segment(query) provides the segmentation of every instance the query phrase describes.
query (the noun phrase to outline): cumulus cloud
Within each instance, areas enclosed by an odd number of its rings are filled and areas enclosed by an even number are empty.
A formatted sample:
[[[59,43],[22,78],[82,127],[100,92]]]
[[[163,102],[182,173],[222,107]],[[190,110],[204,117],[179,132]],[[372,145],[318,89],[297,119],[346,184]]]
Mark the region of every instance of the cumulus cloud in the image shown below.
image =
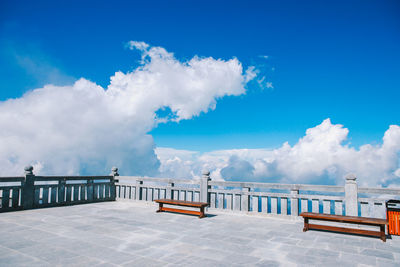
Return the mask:
[[[240,95],[245,93],[245,84],[254,77],[252,69],[246,71],[236,58],[228,60],[194,57],[187,61],[180,61],[162,47],[154,47],[142,42],[130,42],[127,47],[140,50],[142,57],[141,65],[129,73],[117,72],[110,79],[110,83],[106,89],[82,77],[71,86],[47,85],[41,88],[30,91],[20,98],[0,102],[0,175],[10,175],[21,174],[25,165],[34,164],[36,174],[104,174],[114,165],[119,167],[123,173],[133,175],[151,175],[156,173],[160,164],[154,152],[154,141],[147,133],[161,121],[175,121],[186,120],[215,108],[217,99],[229,95]],[[168,109],[173,115],[166,118],[157,118],[157,111],[161,109]]]
[[[175,151],[170,149],[156,148],[161,162],[160,171],[169,170],[168,174],[173,175],[172,169],[179,169],[180,162],[185,162],[185,168],[180,170],[179,176],[193,177],[192,172],[183,173],[184,170],[196,170],[194,177],[200,174],[203,168],[211,170],[212,178],[218,180],[241,180],[271,182],[301,183],[343,184],[345,174],[352,172],[356,174],[360,185],[366,186],[395,185],[400,183],[399,167],[400,139],[400,126],[393,125],[385,132],[381,146],[366,144],[357,149],[345,143],[349,130],[338,124],[332,124],[330,120],[326,119],[321,124],[307,130],[305,136],[299,139],[295,145],[291,146],[286,142],[279,149],[248,149],[226,150],[202,153],[190,151]],[[174,167],[170,168],[172,163],[170,158],[173,158]]]

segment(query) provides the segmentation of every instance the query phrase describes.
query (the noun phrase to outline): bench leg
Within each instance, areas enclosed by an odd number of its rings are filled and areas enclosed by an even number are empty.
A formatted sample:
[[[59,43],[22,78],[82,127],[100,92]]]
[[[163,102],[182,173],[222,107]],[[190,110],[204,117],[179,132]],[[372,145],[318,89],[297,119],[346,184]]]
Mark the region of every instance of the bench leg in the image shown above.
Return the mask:
[[[159,209],[155,212],[162,212],[163,210],[162,211],[163,205],[163,203],[159,203]]]
[[[385,242],[386,242],[385,226],[386,225],[381,225],[380,227],[381,237],[382,241]]]
[[[199,218],[202,218],[206,217],[204,211],[204,207],[201,207],[200,209],[200,213]]]
[[[304,218],[304,223],[303,232],[307,232],[305,231],[309,230],[309,222],[308,224],[309,219],[308,218]]]

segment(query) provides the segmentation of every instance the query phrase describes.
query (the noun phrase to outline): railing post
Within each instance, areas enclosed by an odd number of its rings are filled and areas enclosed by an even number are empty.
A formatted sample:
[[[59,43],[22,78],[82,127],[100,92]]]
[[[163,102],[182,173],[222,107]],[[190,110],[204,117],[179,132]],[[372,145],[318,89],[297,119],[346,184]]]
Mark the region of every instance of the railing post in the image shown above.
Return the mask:
[[[173,198],[172,189],[174,187],[174,183],[170,182],[168,182],[166,189],[166,194],[165,198],[167,199],[171,199]]]
[[[112,167],[111,172],[112,177],[110,181],[111,182],[110,187],[110,199],[113,201],[117,200],[116,199],[116,192],[115,177],[117,177],[119,176],[118,172],[118,168],[116,167]]]
[[[349,174],[344,178],[346,179],[345,190],[345,210],[346,216],[358,216],[358,189],[356,180],[356,176],[353,174]]]
[[[243,187],[242,189],[241,200],[241,211],[249,212],[249,202],[250,196],[246,194],[245,194],[242,193],[247,193],[250,192],[250,188],[248,187]]]
[[[22,183],[22,205],[23,209],[32,209],[34,206],[34,184],[35,176],[33,173],[33,168],[32,166],[28,166],[24,168],[25,174],[25,179]]]
[[[298,216],[299,214],[299,198],[298,200],[299,190],[297,189],[292,189],[291,192],[291,216]]]
[[[200,202],[209,203],[209,191],[210,187],[207,183],[211,180],[210,176],[210,172],[206,170],[205,169],[202,173],[202,178],[200,182]]]
[[[135,194],[136,200],[141,200],[142,198],[142,190],[141,186],[143,183],[144,182],[140,180],[136,180],[136,192]]]

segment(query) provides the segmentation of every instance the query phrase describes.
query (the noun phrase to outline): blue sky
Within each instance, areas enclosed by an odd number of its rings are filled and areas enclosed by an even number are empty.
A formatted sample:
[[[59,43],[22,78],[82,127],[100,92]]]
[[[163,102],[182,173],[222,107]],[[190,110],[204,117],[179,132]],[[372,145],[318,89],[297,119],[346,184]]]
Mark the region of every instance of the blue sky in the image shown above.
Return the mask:
[[[240,97],[228,97],[218,102],[217,109],[192,120],[162,125],[151,132],[158,145],[190,149],[219,149],[251,147],[274,147],[287,140],[292,143],[310,127],[329,117],[333,122],[343,124],[351,130],[350,138],[353,145],[377,141],[390,124],[399,124],[400,114],[397,104],[400,94],[400,3],[396,1],[175,1],[1,1],[1,7],[0,100],[22,96],[24,92],[50,82],[63,84],[84,77],[106,87],[110,77],[116,70],[129,71],[138,59],[138,54],[124,49],[124,43],[130,40],[138,40],[164,47],[181,59],[190,58],[195,55],[226,59],[237,57],[244,65],[261,64],[260,55],[268,55],[265,65],[266,76],[273,84],[274,90],[260,90],[256,88],[248,88],[248,93]],[[54,77],[48,77],[44,74],[34,73],[16,60],[16,55],[29,58],[44,69],[58,69]]]

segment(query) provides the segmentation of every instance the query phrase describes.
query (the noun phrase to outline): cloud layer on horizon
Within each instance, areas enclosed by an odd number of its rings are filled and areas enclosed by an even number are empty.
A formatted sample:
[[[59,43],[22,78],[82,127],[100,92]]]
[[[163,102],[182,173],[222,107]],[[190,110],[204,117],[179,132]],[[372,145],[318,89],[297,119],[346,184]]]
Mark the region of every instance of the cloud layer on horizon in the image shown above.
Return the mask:
[[[345,175],[351,172],[356,174],[359,184],[363,186],[400,186],[400,166],[399,162],[400,144],[400,127],[396,125],[391,125],[384,135],[382,145],[375,145],[366,144],[357,149],[345,144],[349,131],[340,124],[332,124],[330,119],[325,119],[320,125],[307,129],[306,134],[292,147],[287,142],[277,149],[246,149],[224,150],[201,153],[193,151],[177,150],[169,148],[157,148],[156,152],[161,163],[160,171],[163,176],[186,178],[198,178],[203,168],[211,171],[211,178],[218,180],[229,180],[298,183],[343,184]]]
[[[180,61],[162,47],[152,47],[145,43],[132,41],[127,45],[132,49],[138,49],[142,55],[141,65],[129,73],[116,72],[111,78],[109,86],[105,89],[82,77],[71,86],[62,86],[48,85],[31,91],[19,98],[0,102],[0,175],[22,175],[24,165],[33,164],[36,174],[70,175],[77,174],[103,174],[113,166],[118,166],[122,173],[133,175],[149,175],[156,174],[160,163],[154,152],[153,138],[147,133],[161,122],[186,120],[215,108],[217,99],[230,95],[240,95],[245,93],[245,84],[256,75],[251,68],[244,70],[240,62],[235,58],[228,60],[194,57],[187,61]],[[170,110],[170,115],[162,118],[157,117],[157,112],[160,108]]]

